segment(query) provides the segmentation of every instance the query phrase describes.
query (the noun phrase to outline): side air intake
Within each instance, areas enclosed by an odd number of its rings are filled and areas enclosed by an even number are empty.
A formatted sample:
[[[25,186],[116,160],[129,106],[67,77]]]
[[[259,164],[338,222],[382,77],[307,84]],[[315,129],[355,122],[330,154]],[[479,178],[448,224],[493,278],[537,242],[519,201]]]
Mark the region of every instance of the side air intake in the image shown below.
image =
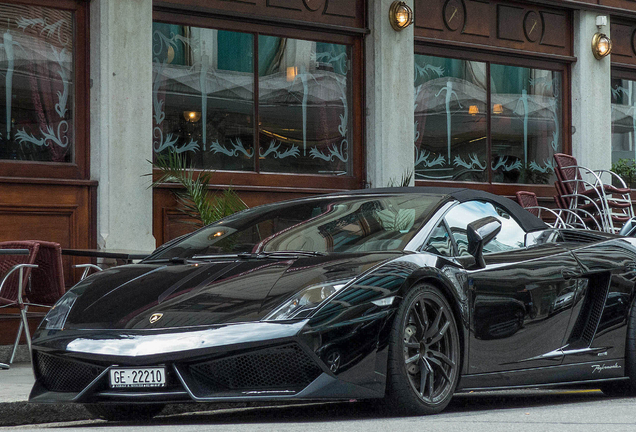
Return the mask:
[[[589,347],[591,345],[601,319],[609,289],[610,276],[607,273],[590,277],[585,300],[567,344]]]

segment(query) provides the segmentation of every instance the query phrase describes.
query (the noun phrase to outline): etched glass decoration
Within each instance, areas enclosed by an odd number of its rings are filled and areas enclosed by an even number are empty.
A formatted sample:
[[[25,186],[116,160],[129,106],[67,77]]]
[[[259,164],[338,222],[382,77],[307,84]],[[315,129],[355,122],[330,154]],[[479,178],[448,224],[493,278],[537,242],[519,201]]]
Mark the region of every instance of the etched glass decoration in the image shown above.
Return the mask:
[[[154,22],[153,28],[153,148],[155,153],[174,151],[185,155],[187,161],[194,168],[250,171],[254,169],[254,109],[253,34],[225,31],[160,23]]]
[[[342,45],[267,36],[259,36],[259,135],[260,149],[259,154],[261,171],[342,175],[350,173],[351,134],[350,129],[350,83],[351,77],[347,45]]]
[[[344,45],[259,35],[248,33],[217,30],[154,22],[153,27],[153,147],[156,154],[171,151],[184,154],[191,167],[204,169],[339,175],[351,174],[350,48]]]
[[[421,55],[415,55],[415,178],[419,180],[487,181],[487,162],[486,63]]]
[[[491,110],[492,114],[491,129],[493,182],[539,184],[551,184],[555,181],[553,155],[562,151],[561,133],[562,127],[561,121],[562,117],[561,72],[555,71],[492,64],[490,68],[491,80]]]
[[[73,12],[42,7],[10,4],[0,4],[0,29],[2,40],[0,47],[0,82],[4,95],[0,96],[0,159],[28,161],[69,163],[74,161],[74,105]]]
[[[621,159],[636,160],[636,81],[617,78],[613,78],[611,82],[611,109],[612,131],[611,139],[612,147],[612,163],[616,163]]]

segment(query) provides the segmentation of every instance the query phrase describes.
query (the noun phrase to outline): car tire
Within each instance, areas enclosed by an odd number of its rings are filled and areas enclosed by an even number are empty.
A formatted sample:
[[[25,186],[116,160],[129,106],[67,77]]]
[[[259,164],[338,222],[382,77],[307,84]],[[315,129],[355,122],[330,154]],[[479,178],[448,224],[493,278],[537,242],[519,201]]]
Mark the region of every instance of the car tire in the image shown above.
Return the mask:
[[[393,413],[412,415],[425,415],[439,413],[448,405],[454,393],[459,377],[461,358],[459,333],[453,312],[446,298],[437,287],[426,284],[416,285],[405,297],[398,310],[391,330],[387,374],[386,402]]]
[[[631,308],[628,320],[627,333],[625,348],[625,367],[626,375],[630,380],[617,381],[603,383],[599,386],[603,393],[609,396],[636,396],[636,299]]]
[[[122,421],[143,420],[147,420],[159,414],[163,409],[165,405],[163,404],[84,404],[85,408],[96,417],[102,419],[110,421]]]

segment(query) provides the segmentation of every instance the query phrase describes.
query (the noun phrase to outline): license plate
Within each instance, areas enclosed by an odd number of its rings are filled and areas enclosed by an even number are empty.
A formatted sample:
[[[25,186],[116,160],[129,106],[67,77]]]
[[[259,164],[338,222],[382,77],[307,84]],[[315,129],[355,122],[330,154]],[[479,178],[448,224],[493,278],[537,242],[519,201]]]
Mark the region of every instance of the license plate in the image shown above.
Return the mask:
[[[138,368],[114,368],[110,369],[110,388],[135,387],[164,387],[166,384],[166,380],[165,367],[142,367]]]

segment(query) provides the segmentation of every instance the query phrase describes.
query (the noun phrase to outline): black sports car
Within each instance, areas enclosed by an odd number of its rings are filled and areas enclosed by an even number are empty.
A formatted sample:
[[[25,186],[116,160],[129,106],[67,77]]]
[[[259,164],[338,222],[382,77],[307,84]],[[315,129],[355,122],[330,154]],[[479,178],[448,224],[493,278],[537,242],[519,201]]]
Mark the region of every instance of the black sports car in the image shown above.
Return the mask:
[[[384,398],[386,405],[407,413],[427,414],[442,411],[455,391],[592,382],[608,393],[631,393],[636,389],[636,313],[632,313],[636,275],[636,239],[589,231],[552,229],[510,200],[476,190],[439,188],[397,188],[348,192],[265,205],[235,214],[157,249],[141,263],[113,268],[90,276],[71,289],[47,315],[33,339],[33,360],[36,382],[29,399],[34,402],[77,402],[106,419],[154,415],[168,402],[203,401],[321,400]]]

